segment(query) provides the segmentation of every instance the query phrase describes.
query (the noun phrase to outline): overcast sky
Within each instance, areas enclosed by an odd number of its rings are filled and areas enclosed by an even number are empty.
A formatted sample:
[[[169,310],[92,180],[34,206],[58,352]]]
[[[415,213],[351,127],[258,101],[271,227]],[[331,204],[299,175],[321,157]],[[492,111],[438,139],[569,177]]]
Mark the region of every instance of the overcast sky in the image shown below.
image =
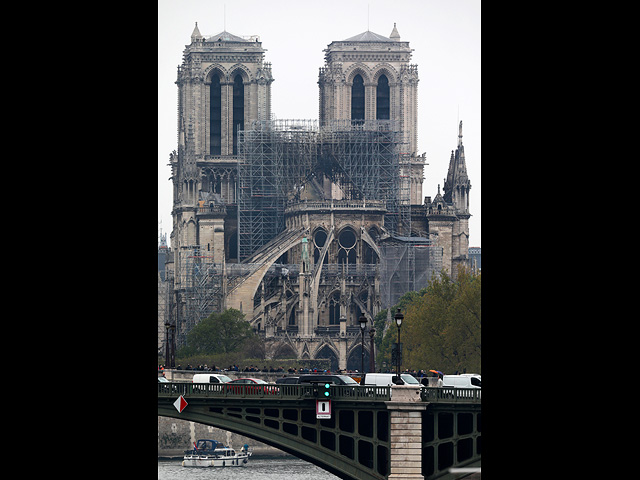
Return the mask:
[[[427,162],[422,196],[436,196],[438,183],[443,188],[451,152],[456,149],[459,119],[463,121],[463,139],[467,168],[472,187],[470,193],[470,246],[481,246],[481,0],[324,0],[320,1],[270,0],[235,2],[228,0],[158,0],[158,221],[168,240],[172,229],[172,186],[170,181],[169,154],[177,148],[177,69],[196,22],[202,35],[207,37],[225,30],[239,36],[258,35],[266,52],[264,60],[272,63],[272,113],[279,119],[318,119],[318,69],[324,65],[324,50],[333,40],[343,40],[368,30],[389,37],[395,22],[402,41],[409,41],[413,50],[411,63],[418,64],[418,155],[426,151]]]

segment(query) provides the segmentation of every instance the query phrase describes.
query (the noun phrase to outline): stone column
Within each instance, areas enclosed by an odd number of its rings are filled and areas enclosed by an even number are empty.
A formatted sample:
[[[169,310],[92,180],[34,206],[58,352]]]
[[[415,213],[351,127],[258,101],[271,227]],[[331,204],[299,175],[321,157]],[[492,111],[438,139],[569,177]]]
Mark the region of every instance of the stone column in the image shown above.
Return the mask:
[[[392,401],[386,402],[390,415],[390,469],[389,480],[404,480],[409,479],[424,480],[422,473],[422,413],[429,403],[422,402],[420,398],[420,387],[415,387],[404,385],[392,386]]]

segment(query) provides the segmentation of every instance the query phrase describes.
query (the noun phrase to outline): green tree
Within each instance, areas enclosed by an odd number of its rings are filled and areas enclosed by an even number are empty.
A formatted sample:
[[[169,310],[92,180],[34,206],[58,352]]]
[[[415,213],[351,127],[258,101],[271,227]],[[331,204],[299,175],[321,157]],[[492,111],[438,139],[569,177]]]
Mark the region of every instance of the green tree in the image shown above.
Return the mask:
[[[418,292],[414,291],[407,292],[400,297],[397,304],[392,307],[390,315],[391,322],[385,335],[384,331],[387,317],[387,309],[380,311],[374,319],[374,323],[376,330],[375,342],[378,353],[376,361],[382,370],[382,364],[386,362],[387,368],[392,369],[394,366],[391,361],[391,354],[392,344],[397,343],[397,328],[394,317],[399,307],[404,315],[407,306],[419,300],[426,290],[425,288]],[[401,336],[402,343],[406,346],[404,339],[403,332]],[[403,360],[406,359],[406,352],[404,352]]]
[[[178,353],[179,356],[185,356],[203,354],[223,354],[237,351],[247,342],[251,341],[254,336],[253,331],[249,323],[244,320],[244,314],[234,309],[228,309],[221,313],[214,312],[207,318],[198,323],[187,335],[186,344]]]
[[[405,317],[402,325],[401,338],[403,345],[403,358],[402,367],[412,369],[435,369],[448,373],[468,371],[481,374],[481,276],[461,268],[455,282],[443,270],[439,278],[433,278],[427,287],[416,294],[409,296],[401,307]],[[397,330],[392,323],[380,345],[378,362],[386,361],[389,366],[391,345],[397,341]]]

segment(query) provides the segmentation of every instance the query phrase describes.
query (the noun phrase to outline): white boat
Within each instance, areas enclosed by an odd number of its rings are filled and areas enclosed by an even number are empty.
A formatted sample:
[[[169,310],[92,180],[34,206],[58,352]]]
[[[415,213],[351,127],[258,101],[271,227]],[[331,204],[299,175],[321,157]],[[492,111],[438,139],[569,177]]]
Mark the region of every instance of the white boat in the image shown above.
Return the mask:
[[[243,447],[238,453],[234,449],[214,440],[206,439],[199,439],[194,445],[194,449],[185,451],[185,453],[182,464],[183,467],[218,467],[241,466],[246,466],[252,453],[246,444]]]

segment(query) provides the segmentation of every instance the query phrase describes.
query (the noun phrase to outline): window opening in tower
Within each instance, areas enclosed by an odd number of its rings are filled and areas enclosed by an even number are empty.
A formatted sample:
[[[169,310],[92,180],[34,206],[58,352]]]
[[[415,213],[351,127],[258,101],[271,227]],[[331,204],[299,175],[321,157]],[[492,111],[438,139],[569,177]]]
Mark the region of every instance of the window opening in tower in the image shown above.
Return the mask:
[[[211,124],[210,137],[210,155],[221,155],[221,127],[222,123],[221,119],[222,115],[221,106],[221,87],[219,75],[214,75],[212,78],[210,90],[210,120]]]
[[[365,120],[365,92],[363,78],[359,74],[354,77],[352,91],[351,120]]]
[[[244,118],[244,86],[241,74],[237,74],[234,79],[233,92],[233,155],[237,155],[237,148],[238,130],[243,130]]]
[[[378,82],[376,93],[376,119],[382,120],[386,120],[390,119],[390,99],[388,78],[384,75],[381,75]]]

